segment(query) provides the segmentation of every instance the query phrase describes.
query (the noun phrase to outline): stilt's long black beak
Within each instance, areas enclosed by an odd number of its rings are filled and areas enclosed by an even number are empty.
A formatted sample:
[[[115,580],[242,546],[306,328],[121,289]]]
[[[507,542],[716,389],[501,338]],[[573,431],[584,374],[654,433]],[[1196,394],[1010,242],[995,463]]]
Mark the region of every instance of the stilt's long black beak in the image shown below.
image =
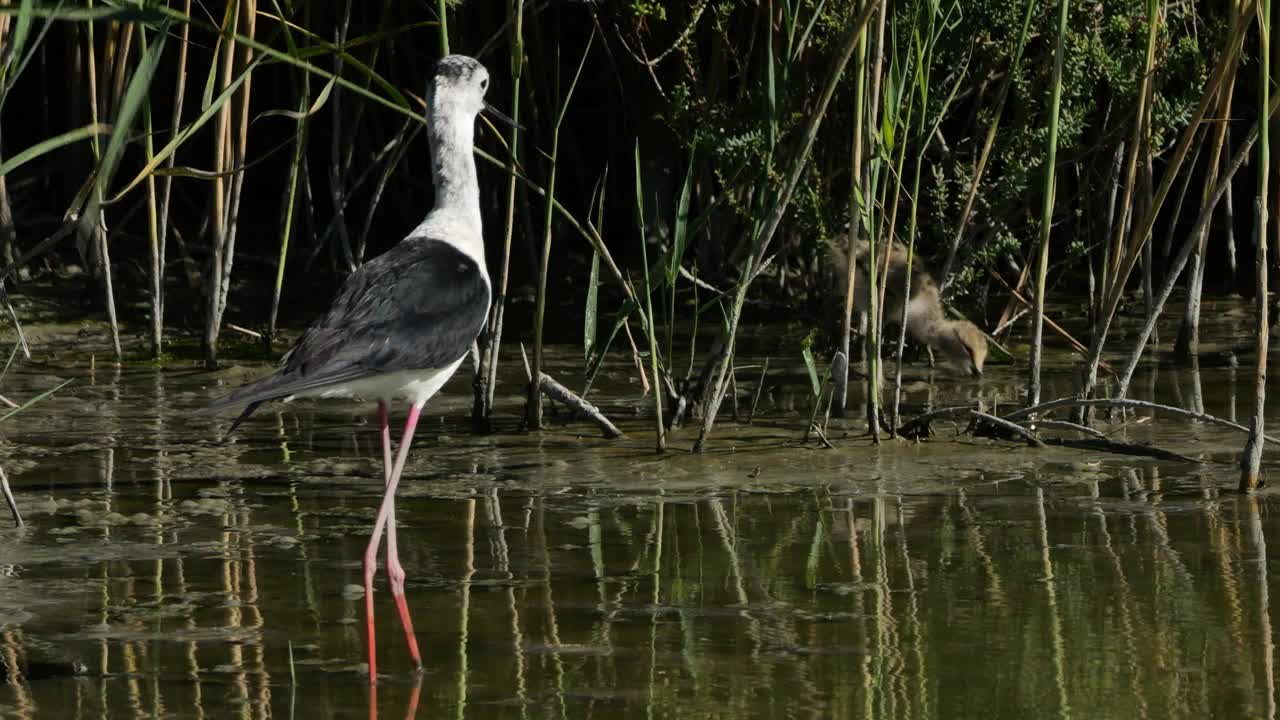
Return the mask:
[[[498,110],[485,100],[484,105],[484,109],[487,115],[506,124],[507,125],[523,131],[524,127],[511,118]]]

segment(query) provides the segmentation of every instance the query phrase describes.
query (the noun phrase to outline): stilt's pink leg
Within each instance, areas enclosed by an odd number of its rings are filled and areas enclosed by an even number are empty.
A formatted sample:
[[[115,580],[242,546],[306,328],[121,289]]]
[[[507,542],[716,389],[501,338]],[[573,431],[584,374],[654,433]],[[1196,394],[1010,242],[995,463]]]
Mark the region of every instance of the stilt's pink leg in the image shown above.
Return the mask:
[[[376,573],[376,554],[380,538],[380,532],[372,535],[366,549],[363,561],[366,619],[367,653],[369,668],[369,675],[371,686],[376,682],[376,643],[373,589],[373,579]],[[385,399],[378,402],[378,415],[384,462],[384,489],[390,478],[392,467],[390,433],[388,407]],[[377,703],[373,699],[371,694],[371,703]]]
[[[394,493],[391,498],[390,515],[387,525],[387,567],[392,593],[405,634],[410,654],[416,670],[421,670],[423,665],[407,604],[404,589],[405,572],[398,556],[394,497]],[[385,400],[379,404],[382,429],[384,454],[385,482],[390,483],[391,461],[390,432]]]
[[[410,696],[406,713],[406,720],[413,720],[416,716],[418,708],[422,683],[422,676],[419,675]]]
[[[421,410],[421,406],[413,405],[410,409],[401,443],[391,473],[387,478],[383,498],[371,537],[364,556],[364,583],[365,587],[368,642],[368,653],[371,683],[376,683],[376,657],[372,592],[372,582],[376,565],[376,556],[382,534],[394,514],[394,496]],[[409,641],[411,655],[420,668],[421,661],[416,642],[416,638],[413,634],[403,596],[403,571],[396,556],[394,565],[399,568],[400,590],[397,602]],[[386,439],[384,446],[384,457],[390,459],[389,427],[383,432]],[[394,555],[389,537],[389,566]],[[393,580],[393,593],[397,590]],[[381,418],[386,416],[380,412]]]

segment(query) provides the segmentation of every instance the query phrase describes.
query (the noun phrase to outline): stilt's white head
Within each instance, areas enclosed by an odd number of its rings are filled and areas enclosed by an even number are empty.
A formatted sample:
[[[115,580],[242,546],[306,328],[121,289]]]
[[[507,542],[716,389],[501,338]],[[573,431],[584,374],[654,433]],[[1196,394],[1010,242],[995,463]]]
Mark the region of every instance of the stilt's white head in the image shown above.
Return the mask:
[[[437,62],[433,76],[428,84],[427,95],[428,113],[435,118],[446,116],[471,119],[486,107],[484,99],[489,83],[489,74],[485,67],[473,58],[457,54],[444,57]]]

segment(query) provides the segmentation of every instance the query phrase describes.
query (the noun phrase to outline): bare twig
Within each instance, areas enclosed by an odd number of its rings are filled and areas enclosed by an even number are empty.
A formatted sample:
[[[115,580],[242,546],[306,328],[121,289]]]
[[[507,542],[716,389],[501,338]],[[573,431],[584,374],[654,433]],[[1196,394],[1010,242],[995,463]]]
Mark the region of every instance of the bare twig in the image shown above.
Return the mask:
[[[1216,462],[1208,459],[1194,458],[1167,450],[1145,445],[1118,442],[1108,439],[1083,439],[1073,440],[1058,438],[1054,438],[1045,441],[1051,445],[1076,449],[1105,452],[1198,464],[1206,464]]]
[[[1042,419],[1035,422],[1039,428],[1077,432],[1088,435],[1096,439],[1104,440],[1108,439],[1106,434],[1093,428],[1083,425],[1067,421]]]
[[[1063,328],[1046,315],[1043,320],[1052,330],[1070,343],[1075,351],[1087,356],[1088,349]],[[1004,278],[991,267],[987,266],[988,274],[995,279],[1010,293],[1012,297],[1029,309],[1033,309],[1033,304],[1007,282]],[[1099,360],[1099,367],[1114,375],[1118,374],[1105,360]]]
[[[226,327],[232,330],[257,339],[261,339],[263,337],[261,333],[232,323],[226,323]]]
[[[18,508],[10,487],[8,479],[2,468],[0,468],[0,492],[2,492],[14,518],[15,523],[19,528],[25,525]]]
[[[925,437],[932,434],[930,424],[933,420],[956,415],[968,416],[972,411],[981,406],[980,403],[966,405],[945,407],[916,416],[901,426],[898,430],[898,435],[908,438],[913,438]]]
[[[538,389],[544,395],[573,409],[599,427],[606,438],[615,439],[624,437],[624,433],[615,426],[596,406],[591,404],[545,373],[539,373]],[[522,342],[521,351],[527,378],[532,383],[532,373],[527,352]]]
[[[1006,431],[1022,437],[1034,446],[1042,448],[1046,445],[1034,432],[1027,428],[981,411],[972,408],[969,413],[974,420],[988,423]]]
[[[1067,407],[1110,407],[1132,409],[1144,409],[1186,419],[1195,420],[1242,432],[1249,433],[1249,428],[1233,422],[1207,414],[1194,412],[1171,406],[1144,401],[1129,399],[1110,398],[1082,399],[1073,397],[1055,400],[1019,410],[1004,416],[1006,421],[1016,421],[1029,416]],[[1280,442],[1275,438],[1267,436],[1266,440],[1270,442]]]
[[[625,435],[595,406],[585,400],[543,372],[539,379],[539,389],[544,395],[573,409],[591,421],[600,428],[605,437],[612,439],[620,438]]]

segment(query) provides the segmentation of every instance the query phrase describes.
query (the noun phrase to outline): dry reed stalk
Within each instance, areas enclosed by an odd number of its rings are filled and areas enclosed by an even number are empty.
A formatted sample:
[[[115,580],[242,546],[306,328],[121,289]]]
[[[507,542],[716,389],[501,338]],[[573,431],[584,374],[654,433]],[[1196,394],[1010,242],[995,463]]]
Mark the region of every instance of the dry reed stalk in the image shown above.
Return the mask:
[[[878,278],[873,268],[868,277],[870,296],[879,296],[869,303],[868,314],[869,321],[868,332],[865,336],[868,362],[866,414],[869,432],[874,444],[879,444],[882,397],[883,373],[880,351],[883,341],[883,313],[890,274],[888,270],[894,242],[894,228],[892,223],[896,223],[896,197],[895,210],[886,234],[884,223],[874,223],[874,205],[865,206],[868,227],[874,227],[869,240],[869,267],[875,265],[875,248],[883,236],[886,247],[883,268]],[[869,129],[878,127],[880,89],[882,81],[886,17],[888,13],[887,4],[881,1],[877,9],[878,20],[877,41],[872,63],[868,118]],[[864,182],[864,196],[870,204],[879,172],[876,166],[867,166]],[[890,183],[885,181],[882,191],[886,197]],[[928,137],[920,141],[927,145]],[[922,108],[922,116],[927,108]]]
[[[841,319],[840,351],[847,358],[851,357],[851,337],[857,274],[855,258],[862,229],[860,217],[858,184],[863,181],[863,162],[865,83],[866,50],[865,29],[859,31],[857,37],[858,49],[855,70],[854,110],[851,165],[850,210],[848,240],[846,251],[847,260],[844,307]],[[845,417],[846,411],[848,376],[848,362],[841,374],[833,378],[832,413],[837,417]]]
[[[793,156],[792,164],[765,223],[754,239],[753,246],[727,318],[728,329],[725,354],[715,370],[712,392],[705,407],[699,437],[694,446],[695,452],[704,449],[723,399],[728,388],[729,372],[733,359],[739,320],[751,282],[764,262],[770,243],[785,214],[808,160],[819,129],[845,69],[856,48],[871,15],[882,0],[869,0],[859,13],[851,10],[852,23],[826,79],[824,88],[809,118],[798,153]]]
[[[154,174],[149,174],[146,181],[147,232],[150,264],[149,270],[150,282],[151,316],[150,329],[151,353],[152,359],[158,359],[162,353],[163,323],[161,297],[164,273],[160,245],[157,189]],[[143,110],[144,132],[144,146],[148,163],[154,158],[153,128],[150,102],[146,101]]]
[[[0,174],[0,264],[6,267],[14,263],[15,256],[16,231],[5,175]],[[0,48],[11,48],[9,41],[11,30],[11,15],[0,15]],[[11,55],[0,51],[0,74],[4,71],[6,63],[10,63],[14,60]],[[0,130],[0,162],[4,159],[3,134]],[[0,0],[0,5],[9,5],[11,0]]]
[[[176,131],[181,123],[186,87],[190,33],[190,23],[182,23],[175,76],[175,86],[173,100],[173,110],[170,127]],[[159,237],[158,246],[161,271],[166,267],[166,250],[169,226],[169,217],[173,176],[166,173],[161,178],[161,198],[159,207],[158,224]],[[164,315],[164,288],[162,279],[158,287],[158,306],[154,310],[154,314],[161,319]],[[176,154],[171,154],[165,163],[166,169],[172,171],[176,161]],[[189,18],[192,0],[184,0],[183,14]]]
[[[486,428],[492,412],[496,391],[498,364],[500,354],[506,301],[510,272],[510,258],[514,228],[519,150],[520,127],[514,126],[509,129],[509,157],[507,166],[508,178],[504,219],[502,253],[495,296],[489,318],[488,329],[473,408],[473,423]],[[516,123],[520,122],[521,79],[524,65],[523,28],[524,0],[512,0],[508,6],[508,20],[510,24],[511,44],[510,70],[512,83],[510,116]]]
[[[1190,266],[1186,273],[1186,297],[1181,325],[1175,342],[1174,353],[1181,362],[1189,363],[1199,352],[1199,326],[1205,267],[1205,258],[1208,247],[1208,224],[1200,232],[1190,258]],[[1221,169],[1222,151],[1226,142],[1227,119],[1230,115],[1230,108],[1235,83],[1234,74],[1226,87],[1220,107],[1221,120],[1215,128],[1209,158],[1206,181],[1202,195],[1201,208],[1207,207]]]
[[[228,148],[231,130],[232,103],[226,102],[219,108],[215,125],[213,168],[216,174],[212,181],[212,206],[210,218],[212,257],[209,276],[204,289],[207,297],[205,325],[202,342],[205,367],[210,369],[217,368],[217,344],[221,322],[221,286],[228,231],[226,226],[227,194],[225,174],[230,164]],[[234,65],[239,0],[233,0],[227,5],[219,47],[222,53],[215,52],[211,61],[220,70],[221,84],[224,89],[230,84]]]
[[[958,250],[961,244],[985,170],[991,154],[1012,83],[1017,74],[1026,44],[1033,11],[1039,5],[1033,0],[1028,0],[1020,34],[999,91],[992,116],[992,121],[987,130],[965,199],[955,233],[947,249],[947,254],[941,268],[938,280],[941,292],[945,293],[949,287],[952,267]]]
[[[1095,327],[1080,393],[1080,397],[1089,398],[1097,381],[1097,369],[1110,326],[1122,296],[1124,284],[1139,259],[1142,246],[1148,239],[1160,208],[1181,168],[1192,140],[1209,107],[1217,96],[1229,69],[1234,64],[1242,44],[1245,30],[1243,22],[1233,30],[1195,110],[1174,151],[1150,207],[1146,212],[1140,224],[1136,225],[1127,254],[1115,253],[1116,268]]]
[[[118,361],[123,357],[119,337],[119,328],[116,309],[104,211],[101,206],[100,202],[94,203],[96,217],[89,218],[90,227],[84,231],[85,224],[81,225],[81,233],[88,232],[93,242],[92,254],[95,260],[95,268],[100,274],[111,335],[114,354]],[[88,49],[86,54],[88,69],[91,117],[94,124],[99,123],[101,100],[109,103],[109,99],[100,98],[98,91],[97,51],[94,40],[94,26],[90,21],[87,34]],[[95,164],[100,163],[102,155],[96,134],[92,142]],[[95,185],[94,193],[99,193],[100,189]],[[81,237],[82,244],[88,239]],[[106,45],[111,46],[109,37]],[[118,26],[113,25],[113,29],[118,30]]]
[[[257,11],[257,0],[241,0],[241,32],[250,42],[237,43],[238,58],[236,72],[246,74],[240,89],[232,112],[238,112],[238,119],[232,127],[234,141],[230,165],[227,169],[232,172],[227,222],[226,246],[224,252],[224,264],[220,279],[218,307],[219,319],[225,311],[227,303],[234,257],[234,251],[239,225],[239,213],[244,184],[248,137],[252,78],[249,70],[253,63],[254,50],[250,43],[255,39]]]
[[[1255,250],[1255,283],[1256,345],[1254,411],[1250,426],[1250,432],[1241,456],[1239,488],[1241,492],[1251,492],[1260,487],[1262,480],[1260,470],[1265,435],[1264,430],[1267,364],[1270,334],[1268,306],[1268,212],[1271,165],[1270,150],[1271,125],[1269,120],[1271,51],[1270,42],[1271,0],[1261,0],[1257,6],[1259,34],[1259,88],[1260,128],[1258,146],[1258,192],[1256,204],[1256,225],[1259,235]]]

